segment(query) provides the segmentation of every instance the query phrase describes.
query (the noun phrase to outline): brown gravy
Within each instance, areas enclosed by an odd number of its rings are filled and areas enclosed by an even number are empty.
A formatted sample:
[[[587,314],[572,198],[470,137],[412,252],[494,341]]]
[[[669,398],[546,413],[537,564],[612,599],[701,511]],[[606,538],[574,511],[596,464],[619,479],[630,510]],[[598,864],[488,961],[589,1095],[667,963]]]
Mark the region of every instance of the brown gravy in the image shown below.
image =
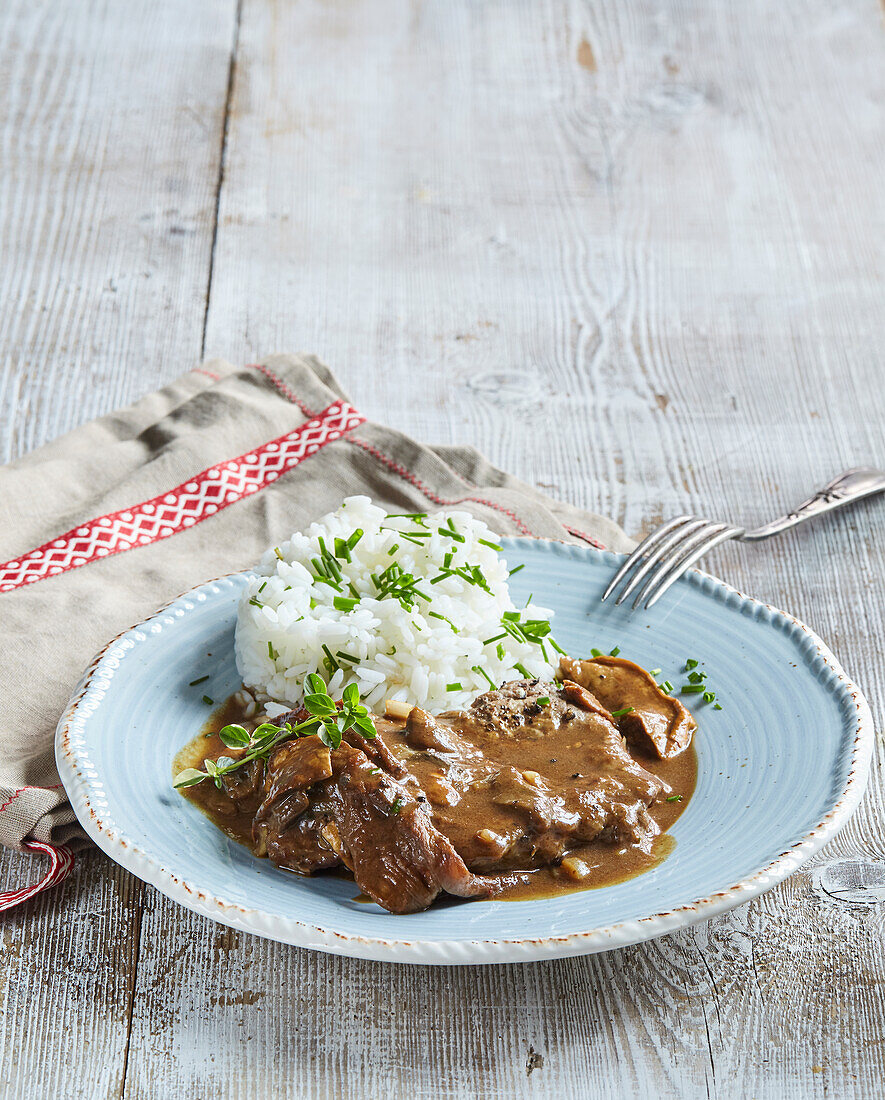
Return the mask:
[[[630,752],[641,766],[666,782],[682,801],[658,801],[649,810],[661,830],[649,854],[637,848],[595,843],[573,850],[570,855],[583,861],[591,871],[579,881],[570,880],[557,866],[547,866],[534,870],[505,873],[501,876],[507,883],[497,898],[516,901],[554,897],[582,890],[608,886],[631,879],[660,865],[674,850],[676,842],[668,831],[685,809],[695,789],[697,777],[697,758],[694,744],[672,759],[659,759],[633,746]],[[172,775],[187,767],[200,767],[205,758],[215,759],[227,751],[216,732],[231,722],[254,726],[254,721],[245,718],[237,700],[233,697],[215,710],[196,737],[179,751],[173,762]],[[181,794],[195,805],[227,836],[255,852],[252,837],[252,814],[230,814],[230,802],[212,783],[205,782],[182,790]],[[360,893],[355,900],[370,900]],[[326,871],[340,876],[346,872]]]

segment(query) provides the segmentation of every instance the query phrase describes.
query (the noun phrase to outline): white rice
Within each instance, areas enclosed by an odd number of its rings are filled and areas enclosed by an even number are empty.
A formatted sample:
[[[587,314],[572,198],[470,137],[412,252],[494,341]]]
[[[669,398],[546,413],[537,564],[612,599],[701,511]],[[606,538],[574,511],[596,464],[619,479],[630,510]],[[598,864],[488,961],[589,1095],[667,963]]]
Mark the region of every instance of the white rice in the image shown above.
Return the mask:
[[[364,496],[346,498],[340,508],[265,553],[239,604],[235,656],[245,686],[273,701],[265,708],[273,716],[300,702],[305,675],[314,671],[328,681],[331,694],[337,698],[346,684],[355,682],[366,704],[379,710],[387,698],[417,704],[433,712],[466,706],[477,693],[524,674],[515,667],[517,661],[532,676],[551,678],[557,655],[546,640],[544,646],[503,635],[502,616],[515,611],[508,589],[508,568],[503,556],[488,544],[499,540],[486,524],[463,511],[442,510],[421,520],[391,517]],[[373,578],[395,563],[417,579],[415,587],[432,599],[415,596],[409,609],[390,594],[381,598]],[[349,539],[358,528],[363,532],[347,561],[338,556],[341,592],[316,579],[315,559],[322,559],[320,537],[329,553],[335,553],[335,539]],[[443,572],[450,553],[449,569],[478,565],[489,591],[456,575],[429,583]],[[531,604],[520,610],[521,620],[549,620],[553,612]],[[352,596],[355,589],[360,601],[351,609],[335,608],[333,599]],[[439,533],[439,528],[454,529],[463,541]],[[338,666],[330,674],[324,644]],[[428,535],[411,542],[401,533]],[[348,653],[355,661],[337,656]]]

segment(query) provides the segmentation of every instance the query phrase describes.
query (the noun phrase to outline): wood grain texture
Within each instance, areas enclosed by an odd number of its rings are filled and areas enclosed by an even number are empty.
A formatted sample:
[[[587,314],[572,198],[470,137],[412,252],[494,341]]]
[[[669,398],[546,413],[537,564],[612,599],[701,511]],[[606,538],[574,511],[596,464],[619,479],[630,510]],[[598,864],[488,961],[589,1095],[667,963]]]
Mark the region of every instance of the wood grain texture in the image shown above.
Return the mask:
[[[4,462],[77,425],[150,391],[199,361],[218,182],[226,87],[235,20],[235,0],[199,0],[183,5],[167,0],[152,2],[11,0],[0,7],[0,458]]]
[[[614,516],[633,534],[685,509],[751,523],[771,518],[848,464],[885,463],[881,244],[885,158],[881,13],[873,2],[622,3],[359,0],[343,3],[243,1],[237,34],[231,7],[144,8],[130,26],[99,6],[3,9],[0,50],[28,42],[36,63],[3,69],[0,145],[37,170],[29,184],[0,171],[0,245],[18,258],[0,269],[1,445],[12,455],[179,372],[198,352],[204,311],[206,352],[245,361],[279,350],[309,349],[326,358],[366,413],[432,441],[475,443],[500,465],[551,493]],[[882,752],[864,805],[843,833],[804,870],[761,899],[690,931],[608,955],[525,966],[444,970],[401,968],[311,954],[223,929],[177,907],[97,856],[80,862],[77,879],[4,925],[0,1096],[28,1097],[49,1066],[59,1095],[142,1097],[580,1097],[865,1098],[885,1095],[885,906],[838,903],[821,888],[815,870],[855,855],[885,859]],[[885,509],[876,501],[758,547],[727,545],[707,563],[738,586],[792,611],[816,627],[866,691],[881,730],[884,705]],[[155,155],[131,135],[106,145],[101,187],[76,168],[71,124],[55,122],[53,94],[92,142],[125,132],[126,100],[105,110],[93,39],[115,44],[105,55],[180,73],[139,108],[183,178],[196,231],[183,253],[159,215],[135,231],[131,215],[162,201],[142,173]],[[159,298],[138,286],[111,325],[97,294],[117,248],[134,269],[149,255]],[[117,348],[116,367],[88,374],[94,333]],[[33,1020],[54,1022],[91,1044],[60,1059],[61,1040]],[[175,110],[194,101],[213,135],[196,139]],[[58,241],[32,251],[22,226],[35,222]],[[7,852],[0,868],[9,877],[30,870],[23,858]],[[68,81],[60,81],[52,63],[62,46]],[[226,51],[237,42],[229,90]],[[109,1008],[95,1012],[99,984]]]

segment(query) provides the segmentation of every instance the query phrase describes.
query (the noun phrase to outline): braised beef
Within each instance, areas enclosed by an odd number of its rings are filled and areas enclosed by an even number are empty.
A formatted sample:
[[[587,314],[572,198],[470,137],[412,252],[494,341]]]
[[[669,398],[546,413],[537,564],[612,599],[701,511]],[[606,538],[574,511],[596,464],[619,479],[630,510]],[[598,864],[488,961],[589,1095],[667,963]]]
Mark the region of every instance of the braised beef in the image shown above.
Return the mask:
[[[629,669],[590,662],[563,662],[564,683],[518,680],[478,696],[467,710],[433,716],[415,707],[405,721],[376,717],[377,737],[371,741],[350,730],[339,748],[330,750],[316,735],[283,742],[265,763],[230,774],[221,793],[212,789],[213,810],[226,801],[251,826],[254,849],[281,867],[305,875],[339,866],[349,869],[363,892],[393,913],[411,912],[427,907],[442,892],[461,897],[488,897],[539,868],[558,867],[574,877],[591,846],[649,853],[660,829],[649,807],[664,804],[671,787],[635,760],[622,735],[645,738],[654,751],[669,755],[678,742],[686,743],[684,717],[654,697]],[[615,678],[644,723],[639,734],[612,717]],[[663,736],[661,715],[670,716]]]
[[[694,720],[680,701],[663,692],[649,672],[634,663],[618,657],[602,656],[584,661],[562,656],[561,673],[586,688],[610,711],[630,710],[616,719],[619,728],[629,742],[637,745],[663,759],[678,755],[688,747],[696,727]]]

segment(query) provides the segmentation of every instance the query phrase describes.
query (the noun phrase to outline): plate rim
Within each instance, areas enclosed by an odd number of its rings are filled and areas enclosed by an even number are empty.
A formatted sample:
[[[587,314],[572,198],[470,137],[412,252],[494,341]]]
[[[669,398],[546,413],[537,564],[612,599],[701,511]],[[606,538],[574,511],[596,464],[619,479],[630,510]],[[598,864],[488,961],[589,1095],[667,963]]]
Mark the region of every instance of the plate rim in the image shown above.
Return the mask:
[[[181,593],[132,626],[118,633],[97,653],[81,677],[58,723],[55,741],[56,760],[63,785],[80,824],[95,844],[117,863],[185,907],[228,926],[280,942],[345,956],[418,964],[451,965],[524,962],[594,953],[643,941],[710,919],[755,897],[786,879],[835,835],[855,811],[867,786],[875,738],[869,703],[816,632],[795,617],[700,570],[691,570],[683,580],[705,590],[720,601],[751,608],[753,614],[794,635],[803,634],[831,674],[825,689],[845,707],[854,706],[853,739],[845,784],[817,825],[771,861],[727,889],[659,913],[567,935],[503,939],[411,940],[344,933],[290,917],[282,917],[230,902],[181,877],[124,837],[117,823],[102,820],[90,797],[90,782],[82,769],[90,767],[87,754],[78,756],[71,742],[73,722],[86,722],[99,704],[118,664],[135,646],[157,635],[149,627],[172,610],[179,612],[172,625],[187,613],[177,605],[193,600],[203,602],[212,586],[233,586],[251,571],[245,570],[210,579]],[[542,543],[552,552],[580,560],[601,559],[615,568],[627,555],[591,547],[532,537],[506,537],[505,546]],[[113,648],[127,642],[122,655],[112,655]],[[104,684],[95,686],[100,672]]]

